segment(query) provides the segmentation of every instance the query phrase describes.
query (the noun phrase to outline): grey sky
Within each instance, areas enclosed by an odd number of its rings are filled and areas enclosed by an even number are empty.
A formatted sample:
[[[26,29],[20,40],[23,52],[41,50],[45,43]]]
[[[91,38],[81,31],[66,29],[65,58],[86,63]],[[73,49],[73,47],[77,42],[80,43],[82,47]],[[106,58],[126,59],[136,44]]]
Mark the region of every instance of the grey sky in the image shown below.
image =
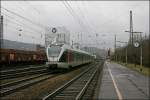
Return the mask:
[[[133,12],[133,27],[135,31],[141,31],[147,34],[149,34],[149,2],[147,1],[66,1],[19,1],[2,1],[2,7],[14,12],[31,20],[36,23],[40,23],[41,25],[50,27],[65,26],[71,33],[71,40],[78,41],[78,34],[82,35],[82,43],[85,44],[94,44],[94,46],[96,46],[95,44],[98,43],[99,48],[106,48],[113,47],[114,45],[114,34],[118,35],[117,36],[117,39],[123,41],[128,41],[129,35],[129,33],[125,33],[124,31],[129,29],[129,11],[132,10]],[[44,34],[44,27],[40,27],[14,15],[7,11],[3,9],[2,10],[2,15],[4,15],[4,20],[5,24],[4,29],[4,38],[12,40],[27,42],[34,43],[39,43],[43,44],[44,38],[45,37],[41,37],[41,34]],[[23,29],[22,33],[23,33],[22,37],[18,37],[18,31],[21,27]],[[21,25],[15,24],[10,22],[8,22],[12,20],[16,23],[21,23]],[[80,40],[81,42],[81,38],[80,36]],[[9,18],[12,17],[14,18]],[[98,34],[97,36],[95,35]]]

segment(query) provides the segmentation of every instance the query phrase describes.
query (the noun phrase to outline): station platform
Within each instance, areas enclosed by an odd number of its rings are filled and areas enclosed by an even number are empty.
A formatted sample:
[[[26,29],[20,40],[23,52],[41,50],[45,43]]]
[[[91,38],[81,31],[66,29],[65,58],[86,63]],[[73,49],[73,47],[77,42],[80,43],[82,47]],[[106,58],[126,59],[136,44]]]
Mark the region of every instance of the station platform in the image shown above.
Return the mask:
[[[102,77],[100,85],[98,92],[97,99],[104,100],[109,99],[125,100],[123,99],[130,100],[148,100],[150,99],[149,90],[149,84],[150,78],[147,76],[145,76],[135,71],[131,70],[128,68],[119,64],[111,62],[105,62],[103,69]]]

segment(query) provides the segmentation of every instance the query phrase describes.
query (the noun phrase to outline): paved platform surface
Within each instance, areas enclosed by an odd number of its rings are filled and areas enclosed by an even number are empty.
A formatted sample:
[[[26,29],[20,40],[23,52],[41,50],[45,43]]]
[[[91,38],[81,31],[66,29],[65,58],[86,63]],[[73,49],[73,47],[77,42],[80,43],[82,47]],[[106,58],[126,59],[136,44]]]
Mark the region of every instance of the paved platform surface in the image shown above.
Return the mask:
[[[98,99],[110,99],[125,100],[123,99],[130,100],[150,100],[149,89],[149,84],[150,78],[147,76],[145,76],[135,71],[131,70],[130,69],[123,66],[119,64],[110,62],[105,62],[104,66],[102,79],[100,88],[99,92]]]

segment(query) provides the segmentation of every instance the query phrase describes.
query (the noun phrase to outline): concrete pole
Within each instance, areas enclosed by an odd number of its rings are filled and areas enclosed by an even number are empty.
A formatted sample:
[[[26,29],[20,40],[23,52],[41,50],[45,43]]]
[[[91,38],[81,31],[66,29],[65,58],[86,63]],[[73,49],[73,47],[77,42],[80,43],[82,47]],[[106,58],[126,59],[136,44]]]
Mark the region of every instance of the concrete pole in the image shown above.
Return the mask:
[[[0,21],[0,48],[2,48],[3,44],[3,16],[1,16]]]
[[[130,35],[131,43],[133,46],[133,24],[132,15],[132,11],[130,11]]]
[[[127,65],[128,56],[127,58],[128,53],[127,50],[127,46],[126,48],[126,63]]]
[[[141,46],[141,50],[140,50],[141,52],[140,56],[141,54],[140,59],[141,64],[140,62],[141,68],[142,66],[142,59],[143,59],[142,55],[143,57],[142,52],[142,44]]]
[[[114,49],[115,57],[115,61],[117,61],[116,49],[116,33],[115,35],[115,39],[114,43],[115,41],[114,45]]]
[[[140,65],[141,67],[142,68],[142,61],[143,57],[142,50],[142,36],[140,32],[141,41],[140,50]],[[141,69],[141,71],[143,70]]]

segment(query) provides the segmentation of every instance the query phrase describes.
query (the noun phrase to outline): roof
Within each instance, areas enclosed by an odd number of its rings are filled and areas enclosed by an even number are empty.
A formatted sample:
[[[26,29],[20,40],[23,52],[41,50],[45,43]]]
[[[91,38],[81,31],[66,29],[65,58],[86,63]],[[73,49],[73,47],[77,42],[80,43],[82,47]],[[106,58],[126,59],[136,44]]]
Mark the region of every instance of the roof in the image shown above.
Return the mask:
[[[90,53],[79,49],[73,48],[70,46],[65,44],[64,47],[64,48],[68,49],[67,48],[72,50],[78,52],[86,54],[91,55]]]

